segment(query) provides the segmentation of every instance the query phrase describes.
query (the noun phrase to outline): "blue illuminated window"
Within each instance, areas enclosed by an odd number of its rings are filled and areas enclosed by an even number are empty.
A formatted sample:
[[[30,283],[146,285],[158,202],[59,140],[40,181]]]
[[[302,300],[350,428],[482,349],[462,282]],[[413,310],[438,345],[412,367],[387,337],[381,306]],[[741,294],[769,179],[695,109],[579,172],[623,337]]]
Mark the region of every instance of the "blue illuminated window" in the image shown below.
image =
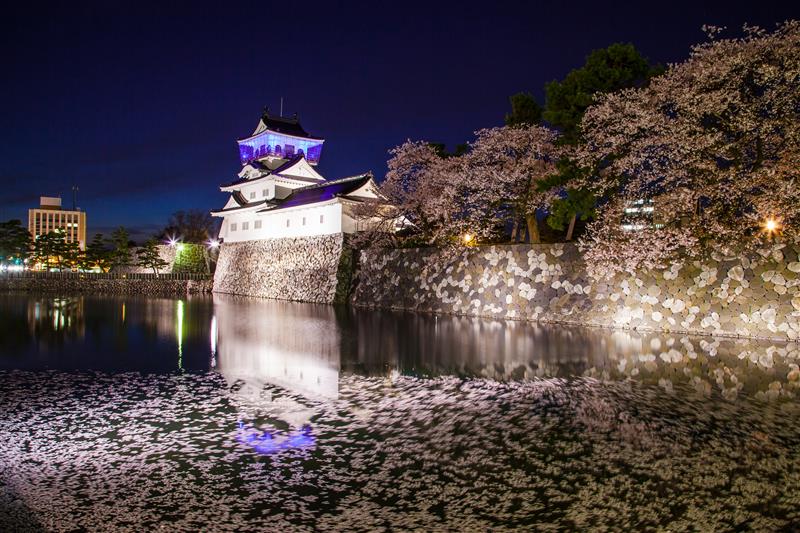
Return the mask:
[[[267,156],[290,157],[296,154],[305,156],[308,161],[314,164],[318,163],[321,155],[323,140],[297,138],[277,133],[268,130],[251,138],[239,141],[240,159],[242,164]]]

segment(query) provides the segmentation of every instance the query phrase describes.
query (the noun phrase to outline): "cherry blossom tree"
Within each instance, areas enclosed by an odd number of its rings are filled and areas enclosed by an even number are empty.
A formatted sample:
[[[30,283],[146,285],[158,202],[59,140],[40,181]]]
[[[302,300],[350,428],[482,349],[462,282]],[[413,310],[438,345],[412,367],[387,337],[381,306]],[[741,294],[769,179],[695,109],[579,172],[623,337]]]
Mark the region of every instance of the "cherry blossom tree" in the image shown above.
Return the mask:
[[[428,143],[408,141],[392,150],[385,182],[381,186],[382,199],[361,206],[360,218],[383,219],[386,223],[373,225],[383,235],[383,239],[374,233],[361,236],[362,242],[383,243],[392,236],[387,223],[394,223],[399,219],[409,222],[417,232],[417,243],[439,245],[456,242],[464,235],[471,235],[476,243],[502,239],[508,224],[519,218],[526,218],[532,237],[537,238],[535,210],[545,208],[553,193],[538,190],[537,184],[553,174],[559,149],[555,145],[556,133],[544,127],[523,125],[483,129],[476,132],[476,138],[463,154],[443,156],[441,149]]]
[[[780,229],[784,240],[798,241],[800,223],[800,23],[793,21],[780,24],[772,34],[758,28],[746,27],[743,38],[717,39],[693,47],[688,60],[671,66],[645,88],[633,88],[602,96],[585,114],[581,124],[584,142],[577,151],[578,163],[593,170],[584,183],[599,196],[611,198],[601,209],[582,243],[588,264],[598,273],[661,267],[681,256],[697,257],[715,250],[726,255],[760,247]],[[639,231],[625,231],[622,224],[626,208],[642,198],[653,200],[652,220],[641,220]],[[763,230],[770,219],[769,231]]]
[[[539,242],[537,211],[543,209],[555,198],[555,189],[543,189],[539,186],[556,173],[555,164],[564,149],[556,147],[557,134],[553,130],[540,126],[520,126],[484,129],[476,132],[476,138],[468,153],[463,156],[462,177],[470,199],[475,205],[473,216],[468,219],[466,231],[475,231],[485,237],[491,237],[491,230],[504,227],[508,221],[521,217],[525,219],[532,242]]]

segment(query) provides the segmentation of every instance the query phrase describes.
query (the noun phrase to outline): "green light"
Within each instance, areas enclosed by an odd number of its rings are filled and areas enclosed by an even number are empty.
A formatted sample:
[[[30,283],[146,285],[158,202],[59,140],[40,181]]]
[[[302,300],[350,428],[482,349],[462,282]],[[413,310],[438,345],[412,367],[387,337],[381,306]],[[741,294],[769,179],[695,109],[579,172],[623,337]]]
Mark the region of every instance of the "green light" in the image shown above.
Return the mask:
[[[176,332],[178,352],[178,369],[183,370],[182,364],[183,346],[183,334],[184,312],[184,303],[182,300],[178,300],[176,310]]]

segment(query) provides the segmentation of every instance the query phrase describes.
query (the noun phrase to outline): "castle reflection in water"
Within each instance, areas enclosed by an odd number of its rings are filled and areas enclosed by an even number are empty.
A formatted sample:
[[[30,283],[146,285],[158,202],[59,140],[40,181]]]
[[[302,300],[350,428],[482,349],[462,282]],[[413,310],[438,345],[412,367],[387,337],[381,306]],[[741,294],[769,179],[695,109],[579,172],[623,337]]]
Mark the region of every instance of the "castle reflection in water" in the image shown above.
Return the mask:
[[[421,377],[450,376],[511,380],[586,376],[609,380],[631,380],[656,385],[668,391],[681,384],[702,394],[718,393],[731,400],[743,392],[771,399],[794,395],[800,381],[797,344],[572,327],[521,322],[358,309],[221,295],[183,299],[128,297],[5,295],[0,301],[0,352],[19,352],[33,345],[38,358],[58,350],[58,360],[51,358],[45,367],[62,368],[71,361],[81,368],[151,371],[217,371],[242,395],[260,396],[271,385],[311,399],[337,399],[342,378],[349,374],[376,376],[408,375]]]
[[[216,367],[231,383],[240,380],[251,390],[257,390],[269,383],[311,398],[337,399],[341,375],[351,374],[388,376],[399,374],[427,377],[446,375],[507,380],[585,376],[608,380],[631,380],[656,385],[671,391],[679,384],[706,396],[714,391],[731,400],[743,391],[769,399],[793,395],[800,384],[797,362],[800,353],[794,344],[737,339],[719,339],[671,334],[585,328],[397,312],[357,310],[349,308],[251,299],[225,295],[214,295],[214,320],[216,324]]]

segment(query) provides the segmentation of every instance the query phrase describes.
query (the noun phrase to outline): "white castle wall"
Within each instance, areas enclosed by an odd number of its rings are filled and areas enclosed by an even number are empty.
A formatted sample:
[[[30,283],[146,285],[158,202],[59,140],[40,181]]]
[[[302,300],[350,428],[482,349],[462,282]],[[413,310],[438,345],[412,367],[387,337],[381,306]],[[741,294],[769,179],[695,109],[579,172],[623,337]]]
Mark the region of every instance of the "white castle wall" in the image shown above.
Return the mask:
[[[235,213],[226,216],[219,235],[227,243],[266,239],[293,238],[335,234],[342,231],[342,205],[335,200],[325,204],[316,204],[288,209],[282,209],[273,213],[256,214],[255,212]],[[255,224],[258,220],[261,224],[260,228]]]

